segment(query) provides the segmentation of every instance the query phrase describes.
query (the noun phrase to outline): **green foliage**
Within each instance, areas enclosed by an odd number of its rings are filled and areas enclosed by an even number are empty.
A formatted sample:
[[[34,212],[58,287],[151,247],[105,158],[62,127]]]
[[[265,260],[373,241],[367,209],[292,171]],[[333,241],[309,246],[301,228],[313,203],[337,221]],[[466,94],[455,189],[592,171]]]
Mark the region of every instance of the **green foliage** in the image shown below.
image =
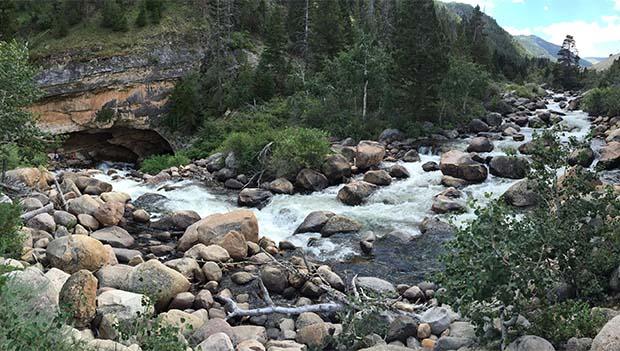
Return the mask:
[[[138,27],[143,27],[147,25],[148,24],[147,15],[147,10],[144,2],[142,2],[139,9],[138,16],[136,17],[135,24]]]
[[[295,176],[300,169],[304,168],[319,169],[325,157],[330,151],[330,145],[327,138],[327,134],[321,130],[302,128],[287,128],[276,133],[272,150],[267,167],[271,173],[278,177],[281,176],[291,177]]]
[[[383,314],[387,307],[376,301],[384,301],[387,297],[370,292],[369,297],[374,300],[369,300],[353,296],[348,296],[348,300],[353,303],[350,305],[345,305],[343,309],[336,314],[343,327],[342,331],[338,336],[334,337],[333,344],[335,350],[350,350],[364,348],[372,345],[364,345],[364,337],[370,334],[376,334],[380,336],[386,336],[389,324]],[[356,306],[356,308],[351,307]]]
[[[104,106],[101,110],[97,111],[95,117],[95,121],[99,123],[109,123],[114,118],[115,112],[113,109],[105,107]]]
[[[233,152],[238,163],[239,170],[244,173],[255,173],[261,170],[262,166],[261,162],[259,160],[259,155],[266,145],[274,140],[274,133],[268,130],[261,130],[263,131],[249,132],[235,132],[229,135],[223,142],[221,146],[221,149],[226,152]]]
[[[163,16],[164,6],[164,0],[144,0],[144,7],[149,16],[151,23],[156,24],[160,23]]]
[[[453,58],[450,63],[450,68],[440,87],[440,123],[443,118],[450,120],[455,120],[465,118],[469,119],[482,116],[485,112],[483,102],[487,96],[489,90],[490,76],[481,66],[461,59]]]
[[[543,96],[546,92],[540,86],[536,84],[531,84],[529,83],[524,85],[514,84],[510,84],[506,86],[506,90],[510,91],[514,91],[517,96],[525,98],[532,99],[539,96]]]
[[[485,207],[476,207],[475,212],[477,218],[457,232],[455,239],[449,245],[450,249],[444,260],[446,268],[440,279],[447,292],[443,298],[482,325],[485,318],[499,317],[502,310],[507,309],[501,315],[506,320],[534,309],[532,299],[538,299],[543,306],[552,305],[556,302],[553,288],[566,283],[580,300],[599,300],[607,290],[609,275],[620,262],[620,234],[618,226],[620,207],[611,189],[595,189],[595,174],[586,169],[572,168],[560,180],[557,170],[567,164],[568,146],[560,144],[558,140],[549,130],[535,140],[535,148],[529,180],[539,198],[538,204],[528,212],[520,214],[513,208],[508,207],[501,199],[493,201]]]
[[[28,62],[28,49],[15,41],[9,42],[0,42],[0,123],[2,127],[0,131],[0,159],[5,158],[13,152],[13,157],[16,147],[20,164],[38,164],[45,159],[45,149],[52,140],[48,134],[42,132],[36,125],[35,117],[29,112],[25,108],[34,102],[39,96],[41,92],[35,87],[34,78],[36,71]]]
[[[0,257],[11,258],[18,258],[21,256],[24,239],[24,235],[20,233],[21,223],[20,217],[21,213],[21,207],[18,205],[3,203],[0,206]]]
[[[33,305],[37,303],[36,296],[41,291],[35,291],[29,284],[21,284],[9,279],[0,289],[0,313],[3,317],[0,321],[0,343],[3,351],[38,351],[42,350],[73,351],[82,351],[91,350],[82,342],[73,340],[71,336],[71,329],[66,326],[64,316],[39,308],[33,309]]]
[[[569,300],[532,313],[529,319],[533,327],[527,333],[542,337],[557,346],[562,344],[572,337],[581,338],[594,338],[607,321],[604,315],[600,312],[591,309],[587,303]]]
[[[104,2],[102,13],[102,19],[101,26],[112,30],[116,32],[123,32],[128,30],[128,25],[125,8],[123,8],[123,4],[117,0],[108,0]]]
[[[200,77],[198,73],[191,73],[180,80],[175,86],[169,98],[171,102],[170,106],[170,110],[166,117],[164,122],[166,126],[173,130],[190,131],[194,131],[201,125],[202,121],[203,106],[201,92]]]
[[[134,318],[129,320],[125,320],[115,325],[115,329],[119,332],[119,339],[125,341],[138,344],[143,351],[158,351],[162,350],[171,351],[185,351],[187,347],[180,337],[179,333],[180,329],[174,325],[167,323],[158,317],[152,317],[150,313],[143,313],[137,312],[138,315]],[[152,305],[146,300],[141,303],[146,306],[145,310],[148,311],[152,310]],[[185,326],[191,330],[191,325],[188,324]],[[180,322],[185,323],[185,319]]]
[[[15,0],[6,0],[4,1],[0,1],[0,40],[7,41],[12,38],[17,31],[18,27],[17,18],[17,8]]]
[[[156,155],[150,156],[146,158],[141,162],[140,169],[142,172],[154,175],[165,169],[172,167],[176,167],[183,166],[189,163],[190,161],[188,157],[181,154],[175,155]]]
[[[610,87],[606,88],[596,88],[588,92],[582,102],[582,105],[585,111],[592,115],[599,116],[607,116],[611,117],[620,115],[620,87]]]

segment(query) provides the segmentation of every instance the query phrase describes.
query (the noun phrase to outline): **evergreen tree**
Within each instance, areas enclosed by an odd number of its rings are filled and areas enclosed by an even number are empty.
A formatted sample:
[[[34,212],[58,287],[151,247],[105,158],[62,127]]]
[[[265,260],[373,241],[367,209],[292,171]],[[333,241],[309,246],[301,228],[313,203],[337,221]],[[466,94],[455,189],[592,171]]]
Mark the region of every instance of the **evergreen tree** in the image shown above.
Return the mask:
[[[136,18],[135,25],[138,27],[143,27],[147,25],[147,13],[146,6],[144,2],[141,2],[139,12],[137,17]]]
[[[116,0],[109,0],[104,2],[104,5],[102,11],[102,20],[101,25],[102,27],[111,29],[114,31],[127,31],[128,29],[126,14],[122,7],[120,2]]]
[[[439,90],[439,86],[444,78],[449,67],[447,46],[445,37],[441,30],[435,11],[433,0],[411,0],[401,2],[397,11],[395,34],[392,43],[392,52],[395,64],[395,68],[392,73],[392,79],[395,91],[394,101],[396,112],[401,116],[402,122],[411,121],[411,117],[419,117],[429,120],[436,116]]]
[[[307,51],[307,39],[309,28],[309,12],[310,0],[301,0],[297,1],[289,1],[286,3],[287,9],[286,28],[291,44],[291,51],[295,54],[305,58]]]
[[[348,18],[343,18],[339,1],[313,1],[311,11],[312,22],[310,22],[309,57],[310,61],[315,68],[321,68],[324,59],[334,57],[339,51],[343,49],[346,42],[345,26],[351,24],[347,24]]]
[[[264,100],[268,100],[275,94],[283,91],[285,80],[288,73],[288,65],[286,59],[286,53],[287,35],[283,20],[284,18],[284,9],[280,6],[276,6],[269,12],[265,29],[265,41],[266,47],[262,54],[256,73],[255,92],[258,97]]]
[[[4,0],[0,2],[0,40],[7,41],[16,33],[18,24],[17,25],[17,21],[16,4],[14,0]]]
[[[470,54],[474,62],[478,64],[488,66],[490,62],[489,55],[489,49],[487,43],[486,35],[484,31],[485,25],[483,15],[478,4],[474,9],[472,16],[465,24],[465,29],[466,43],[469,47]]]
[[[579,87],[579,76],[580,72],[579,65],[580,58],[576,46],[576,41],[572,35],[567,35],[558,53],[558,65],[555,70],[556,76],[555,83],[565,89],[573,89]]]
[[[150,19],[153,24],[159,24],[161,21],[163,14],[164,4],[163,0],[144,0],[146,9],[148,11]]]

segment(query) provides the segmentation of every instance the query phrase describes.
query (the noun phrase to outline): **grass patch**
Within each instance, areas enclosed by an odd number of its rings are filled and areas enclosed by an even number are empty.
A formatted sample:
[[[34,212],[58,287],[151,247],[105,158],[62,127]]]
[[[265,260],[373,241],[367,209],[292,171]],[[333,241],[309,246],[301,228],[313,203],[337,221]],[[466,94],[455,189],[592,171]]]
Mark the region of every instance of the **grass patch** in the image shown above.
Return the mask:
[[[140,166],[140,171],[153,175],[157,174],[163,170],[172,167],[176,167],[183,166],[189,163],[190,159],[184,155],[179,154],[177,155],[154,155],[147,158],[143,160]]]

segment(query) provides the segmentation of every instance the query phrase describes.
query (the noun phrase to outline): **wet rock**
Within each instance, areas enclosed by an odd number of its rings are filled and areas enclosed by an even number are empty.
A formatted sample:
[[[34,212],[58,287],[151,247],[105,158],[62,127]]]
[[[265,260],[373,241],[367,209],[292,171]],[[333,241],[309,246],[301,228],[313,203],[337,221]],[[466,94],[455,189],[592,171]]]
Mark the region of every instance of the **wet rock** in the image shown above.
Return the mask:
[[[385,129],[379,136],[378,141],[382,143],[388,144],[397,141],[403,140],[405,137],[403,133],[397,129]]]
[[[366,254],[370,254],[371,253],[374,246],[374,242],[376,241],[376,235],[372,232],[367,232],[360,241],[360,247],[362,251]]]
[[[418,324],[412,317],[406,316],[397,316],[389,325],[386,337],[386,342],[390,342],[397,341],[406,342],[407,338],[417,335]]]
[[[273,195],[270,191],[264,190],[257,188],[244,188],[238,195],[237,202],[238,206],[262,208],[270,201]]]
[[[351,176],[351,166],[347,158],[340,154],[335,154],[327,157],[322,166],[322,171],[327,178],[330,184],[338,184],[342,182]]]
[[[321,173],[311,169],[305,169],[301,170],[297,175],[296,180],[296,186],[305,191],[313,192],[314,191],[319,191],[325,189],[329,184],[328,180],[325,175]]]
[[[615,141],[607,144],[605,147],[601,148],[599,161],[597,165],[597,169],[611,170],[620,167],[620,142]]]
[[[586,147],[572,151],[569,156],[567,160],[569,165],[573,166],[575,165],[579,165],[586,168],[590,166],[594,160],[595,156],[594,151],[590,147]]]
[[[513,156],[494,156],[491,160],[489,164],[489,169],[491,174],[498,177],[514,179],[521,179],[526,177],[529,170],[529,162],[525,158]]]
[[[461,212],[465,210],[465,205],[464,201],[460,200],[462,196],[461,192],[455,188],[451,187],[434,196],[431,209],[436,213]]]
[[[492,142],[486,137],[474,137],[470,142],[468,146],[466,151],[469,152],[480,152],[482,153],[487,152],[491,152],[494,148],[494,146]]]
[[[536,205],[538,202],[538,196],[535,191],[535,185],[531,181],[523,180],[516,183],[509,188],[507,190],[502,196],[505,201],[509,204],[516,207],[528,207]]]
[[[537,336],[527,335],[520,337],[509,345],[506,350],[509,351],[555,351],[553,345],[546,340]]]
[[[321,235],[324,237],[328,237],[338,233],[345,233],[356,232],[362,229],[362,225],[361,224],[347,217],[336,215],[331,217],[330,217],[321,230]]]
[[[384,186],[390,185],[392,181],[392,177],[384,170],[372,170],[366,172],[364,176],[363,181],[370,183],[375,185]]]
[[[426,172],[439,171],[440,169],[440,165],[433,161],[428,161],[430,162],[427,162],[422,165],[422,169]]]
[[[128,290],[133,292],[145,294],[154,298],[158,310],[164,309],[173,297],[182,292],[188,291],[190,287],[190,282],[180,273],[164,265],[156,260],[150,260],[139,265],[132,270],[129,276],[128,286]]]
[[[125,207],[124,203],[118,202],[106,202],[97,209],[93,215],[103,226],[116,226],[120,222],[123,217]]]
[[[402,179],[409,178],[410,174],[408,170],[403,166],[399,164],[395,164],[389,168],[389,175],[393,178]]]
[[[71,317],[73,324],[76,328],[84,328],[89,327],[91,322],[95,316],[96,312],[96,304],[97,286],[98,282],[91,272],[84,270],[80,270],[71,275],[65,283],[60,291],[59,297],[59,301],[62,311],[66,313]]]
[[[320,232],[323,227],[327,222],[329,218],[335,215],[333,212],[325,211],[313,211],[307,215],[303,222],[299,225],[295,231],[295,234],[305,233],[312,232]]]
[[[338,200],[347,205],[353,206],[362,204],[376,189],[376,185],[363,181],[353,181],[340,189],[337,196]]]
[[[166,203],[169,199],[165,196],[160,194],[154,193],[145,193],[132,202],[137,208],[141,208],[149,212],[163,212]]]
[[[616,351],[620,349],[620,316],[616,316],[608,322],[605,325],[599,332],[594,339],[591,347],[591,351]]]
[[[488,172],[485,166],[473,160],[469,154],[456,150],[453,150],[441,155],[440,168],[443,174],[449,176],[466,180],[472,182],[482,182],[487,179]]]
[[[490,130],[489,125],[483,121],[479,119],[472,119],[469,124],[468,128],[472,133],[487,132]]]
[[[237,210],[226,213],[210,215],[195,223],[190,226],[179,240],[177,246],[180,251],[185,251],[197,243],[210,244],[220,237],[233,230],[240,232],[245,237],[246,241],[250,241],[256,243],[258,242],[258,223],[256,217],[252,211],[248,210]]]
[[[393,284],[385,280],[379,278],[373,277],[357,277],[356,282],[357,286],[362,288],[371,290],[378,293],[394,293],[396,292],[395,288]]]
[[[133,246],[135,241],[133,237],[125,230],[117,226],[113,226],[102,229],[96,231],[91,234],[91,237],[96,239],[100,241],[105,244],[108,244],[114,247],[123,248],[128,248]]]
[[[228,179],[224,182],[224,187],[229,188],[227,189],[232,189],[236,190],[243,189],[244,185],[243,183],[236,179],[232,178]]]
[[[374,166],[378,166],[382,162],[385,155],[385,148],[379,143],[372,141],[360,141],[357,146],[355,156],[355,165],[358,169],[363,170],[370,168]]]
[[[403,162],[418,162],[420,161],[420,157],[417,151],[415,150],[409,150],[404,154],[403,159],[402,157]]]
[[[162,230],[168,230],[175,231],[186,230],[188,227],[197,222],[201,219],[199,214],[197,212],[189,210],[181,210],[166,214],[160,219],[151,223],[151,228]]]
[[[139,223],[149,223],[150,221],[150,214],[146,211],[142,209],[139,209],[132,212],[132,216],[133,220]]]
[[[105,265],[108,261],[108,255],[106,250],[101,242],[91,237],[82,235],[75,235],[71,236],[63,237],[54,240],[49,243],[46,250],[46,256],[50,261],[51,265],[68,273],[74,273],[81,269],[85,269],[93,272]]]
[[[289,194],[289,195],[294,193],[294,187],[292,183],[285,178],[278,178],[269,183],[269,190],[274,193],[277,194]]]

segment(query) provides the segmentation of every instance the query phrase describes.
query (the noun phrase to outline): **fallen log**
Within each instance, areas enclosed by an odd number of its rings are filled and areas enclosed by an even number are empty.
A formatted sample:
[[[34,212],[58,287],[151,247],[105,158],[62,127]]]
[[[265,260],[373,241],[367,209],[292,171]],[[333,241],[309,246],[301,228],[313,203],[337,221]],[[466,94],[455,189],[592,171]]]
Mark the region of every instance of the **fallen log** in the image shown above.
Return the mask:
[[[41,208],[30,211],[25,213],[20,216],[20,219],[25,222],[29,220],[39,214],[43,213],[47,213],[53,210],[55,206],[51,203]]]
[[[278,306],[276,305],[251,309],[246,310],[238,307],[238,306],[232,299],[220,296],[214,296],[214,299],[221,303],[223,303],[225,308],[228,311],[227,320],[235,317],[254,316],[258,316],[272,314],[276,313],[290,315],[298,315],[305,312],[333,312],[342,310],[344,306],[337,303],[324,303],[294,307]]]

